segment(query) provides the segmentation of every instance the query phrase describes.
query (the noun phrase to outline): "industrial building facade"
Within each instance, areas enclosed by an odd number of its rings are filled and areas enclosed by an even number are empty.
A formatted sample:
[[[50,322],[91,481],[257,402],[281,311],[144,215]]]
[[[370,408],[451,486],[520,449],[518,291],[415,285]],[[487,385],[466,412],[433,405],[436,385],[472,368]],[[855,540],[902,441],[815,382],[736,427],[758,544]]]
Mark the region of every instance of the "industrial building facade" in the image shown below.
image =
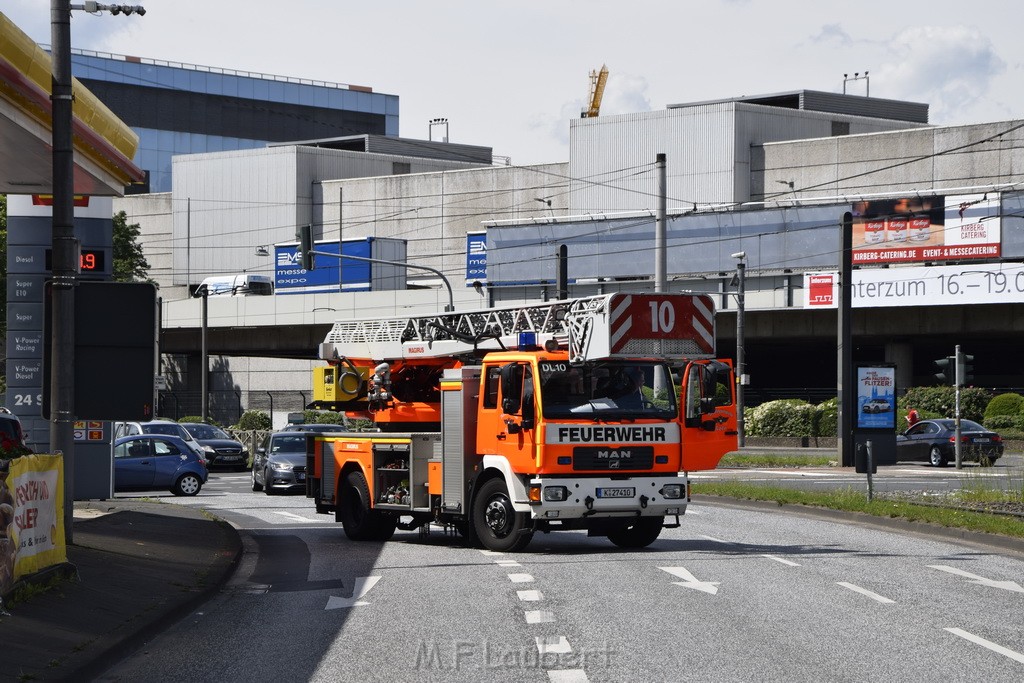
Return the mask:
[[[80,50],[72,50],[72,74],[139,135],[139,149],[134,162],[148,173],[148,184],[130,187],[129,193],[170,192],[172,188],[172,155],[260,148],[271,142],[368,134],[397,136],[399,131],[399,96],[373,92],[369,87],[308,80]]]

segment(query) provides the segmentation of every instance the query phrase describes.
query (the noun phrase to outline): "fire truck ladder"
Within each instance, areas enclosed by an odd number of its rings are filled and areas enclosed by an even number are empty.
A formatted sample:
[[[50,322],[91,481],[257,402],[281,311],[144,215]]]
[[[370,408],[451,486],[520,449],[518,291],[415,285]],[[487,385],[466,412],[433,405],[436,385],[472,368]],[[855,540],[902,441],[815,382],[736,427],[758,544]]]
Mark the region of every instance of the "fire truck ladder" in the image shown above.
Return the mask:
[[[379,360],[449,357],[495,350],[517,345],[519,332],[533,332],[538,346],[551,340],[568,346],[572,362],[612,357],[617,335],[627,333],[630,326],[618,324],[633,297],[622,292],[597,296],[463,312],[448,312],[418,316],[336,321],[320,347],[320,357],[332,363],[348,357]],[[680,355],[701,350],[696,348],[666,346],[660,350],[650,349],[640,355]],[[713,340],[713,308],[709,298],[701,317],[709,328]],[[695,298],[677,293],[677,297]],[[629,349],[635,356],[637,349]]]

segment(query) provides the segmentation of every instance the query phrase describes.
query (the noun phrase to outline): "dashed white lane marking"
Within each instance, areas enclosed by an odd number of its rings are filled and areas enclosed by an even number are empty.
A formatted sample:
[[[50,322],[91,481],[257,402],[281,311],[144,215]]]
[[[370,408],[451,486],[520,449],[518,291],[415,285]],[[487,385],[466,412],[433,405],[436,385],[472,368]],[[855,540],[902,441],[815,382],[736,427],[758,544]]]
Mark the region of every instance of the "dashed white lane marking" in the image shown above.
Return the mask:
[[[767,558],[783,564],[789,566],[798,567],[802,566],[800,564],[783,558],[778,557],[768,554],[762,555]]]
[[[330,520],[319,518],[310,519],[294,513],[276,510],[274,513],[285,517],[291,520],[308,523],[326,523],[332,520]]]
[[[503,552],[488,550],[479,550],[483,555],[488,556],[500,556],[505,554]]]
[[[514,583],[528,583],[534,581],[534,577],[529,574],[520,573],[516,574],[508,574],[508,578]]]
[[[883,604],[894,604],[895,601],[868,590],[847,582],[838,582],[838,585],[842,586],[850,590],[866,596]]]
[[[572,647],[564,636],[556,636],[552,637],[537,637],[535,639],[539,653],[543,655],[548,653],[557,654],[572,653]]]
[[[1024,654],[1019,653],[958,628],[944,628],[944,630],[995,652],[1003,655],[1020,663],[1024,663]]]
[[[729,542],[713,537],[706,535],[700,535],[701,537],[716,543],[729,544]]]
[[[496,564],[503,567],[519,567],[523,565],[513,560],[497,560]]]
[[[543,598],[541,591],[535,590],[523,590],[517,592],[519,600],[525,602],[532,602],[541,601]]]
[[[572,669],[570,670],[549,670],[548,675],[550,683],[590,683],[583,669]]]
[[[527,624],[550,623],[555,621],[555,617],[553,612],[549,610],[524,610],[525,619]]]

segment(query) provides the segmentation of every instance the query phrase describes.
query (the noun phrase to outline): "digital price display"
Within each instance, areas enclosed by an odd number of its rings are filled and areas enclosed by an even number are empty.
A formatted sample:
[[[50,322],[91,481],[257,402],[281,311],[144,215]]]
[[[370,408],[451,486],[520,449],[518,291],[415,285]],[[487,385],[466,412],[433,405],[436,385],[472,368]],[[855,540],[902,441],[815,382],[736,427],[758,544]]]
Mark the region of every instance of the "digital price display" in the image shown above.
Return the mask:
[[[106,259],[105,258],[106,254],[104,250],[88,249],[82,249],[80,253],[79,266],[80,272],[85,273],[100,273],[105,272]],[[45,253],[45,269],[52,272],[52,249],[47,249]]]

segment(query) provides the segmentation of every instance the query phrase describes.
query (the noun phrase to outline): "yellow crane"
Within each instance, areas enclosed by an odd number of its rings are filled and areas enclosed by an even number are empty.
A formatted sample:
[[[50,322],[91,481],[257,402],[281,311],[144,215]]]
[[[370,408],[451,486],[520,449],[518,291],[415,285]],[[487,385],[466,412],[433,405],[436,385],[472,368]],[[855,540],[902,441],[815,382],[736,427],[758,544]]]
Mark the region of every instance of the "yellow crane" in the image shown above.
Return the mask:
[[[609,72],[606,65],[602,65],[600,71],[594,70],[590,72],[590,81],[591,81],[588,106],[581,111],[581,118],[598,117],[602,98]]]

